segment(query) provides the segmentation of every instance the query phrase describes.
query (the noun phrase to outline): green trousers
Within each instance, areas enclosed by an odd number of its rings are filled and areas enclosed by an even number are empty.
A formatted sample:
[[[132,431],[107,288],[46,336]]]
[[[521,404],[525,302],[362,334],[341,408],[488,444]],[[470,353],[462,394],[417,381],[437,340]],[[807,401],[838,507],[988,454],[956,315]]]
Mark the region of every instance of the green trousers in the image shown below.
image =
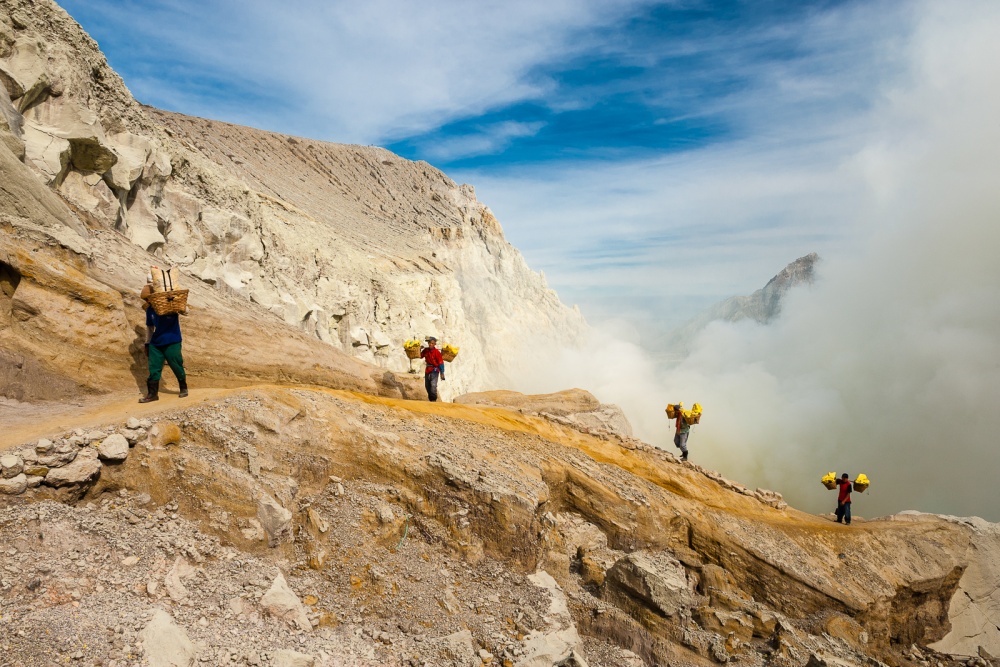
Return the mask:
[[[150,345],[148,355],[149,381],[158,381],[161,379],[163,367],[165,362],[169,365],[178,380],[184,380],[186,376],[183,365],[182,346],[180,342],[164,346]]]

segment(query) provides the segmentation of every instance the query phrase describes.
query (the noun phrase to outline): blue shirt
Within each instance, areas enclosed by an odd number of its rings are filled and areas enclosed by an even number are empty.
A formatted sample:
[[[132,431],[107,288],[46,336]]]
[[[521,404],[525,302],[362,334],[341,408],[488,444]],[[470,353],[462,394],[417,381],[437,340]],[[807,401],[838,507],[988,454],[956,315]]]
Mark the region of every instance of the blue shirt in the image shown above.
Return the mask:
[[[180,343],[182,340],[178,314],[174,313],[168,314],[161,316],[157,315],[152,307],[146,309],[146,323],[147,327],[152,327],[154,331],[150,344],[157,346],[167,346],[176,343]]]

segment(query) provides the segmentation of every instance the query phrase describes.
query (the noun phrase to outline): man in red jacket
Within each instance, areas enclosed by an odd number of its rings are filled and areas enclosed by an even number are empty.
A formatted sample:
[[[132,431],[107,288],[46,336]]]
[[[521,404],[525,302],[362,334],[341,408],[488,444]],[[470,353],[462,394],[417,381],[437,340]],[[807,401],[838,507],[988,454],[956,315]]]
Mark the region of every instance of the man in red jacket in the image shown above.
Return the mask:
[[[841,477],[837,482],[838,488],[838,506],[836,512],[836,521],[848,525],[851,523],[851,496],[852,486],[847,473],[843,473]]]
[[[444,381],[444,363],[441,352],[436,347],[437,338],[431,336],[426,339],[427,346],[421,350],[420,355],[424,360],[426,365],[425,370],[425,386],[428,396],[428,400],[435,403],[438,399],[437,385],[439,380]]]

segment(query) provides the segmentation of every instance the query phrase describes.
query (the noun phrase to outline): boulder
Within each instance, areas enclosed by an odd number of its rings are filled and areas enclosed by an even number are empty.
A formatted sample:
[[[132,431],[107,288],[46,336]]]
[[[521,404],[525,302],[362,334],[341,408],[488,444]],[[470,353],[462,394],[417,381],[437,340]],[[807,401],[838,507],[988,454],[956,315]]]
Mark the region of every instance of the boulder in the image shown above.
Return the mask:
[[[44,480],[44,484],[55,488],[87,484],[94,481],[100,474],[101,466],[96,449],[87,447],[82,449],[72,462],[61,467],[54,467],[50,469]]]
[[[142,643],[144,656],[150,667],[193,667],[197,656],[197,649],[184,630],[176,624],[168,613],[158,608],[149,622],[140,633],[139,639]]]
[[[659,552],[637,551],[618,561],[607,573],[605,585],[631,597],[640,599],[667,616],[679,614],[680,610],[695,603],[699,597],[692,591],[691,583],[682,564],[668,552]]]
[[[476,665],[481,664],[476,655],[476,651],[471,631],[467,630],[463,630],[443,637],[438,640],[440,649],[445,656],[456,663],[462,665]]]
[[[73,461],[77,456],[79,452],[79,448],[68,441],[61,441],[56,445],[47,440],[40,440],[38,445],[36,445],[37,465],[53,468],[64,466]]]
[[[116,433],[104,439],[97,448],[98,456],[101,460],[109,462],[119,462],[123,461],[127,458],[129,451],[129,443],[125,436]]]
[[[258,500],[257,517],[266,534],[269,546],[273,548],[282,543],[291,543],[294,538],[292,528],[292,512],[284,508],[271,497],[265,494]]]
[[[271,586],[261,599],[260,604],[271,616],[282,620],[307,632],[312,630],[312,625],[309,619],[305,608],[295,594],[289,587],[282,573],[279,571]]]
[[[28,477],[22,473],[10,478],[0,478],[0,494],[9,495],[17,495],[23,493],[28,487]]]
[[[24,470],[24,464],[23,460],[20,456],[12,454],[0,456],[0,476],[5,479],[9,479],[20,475]]]

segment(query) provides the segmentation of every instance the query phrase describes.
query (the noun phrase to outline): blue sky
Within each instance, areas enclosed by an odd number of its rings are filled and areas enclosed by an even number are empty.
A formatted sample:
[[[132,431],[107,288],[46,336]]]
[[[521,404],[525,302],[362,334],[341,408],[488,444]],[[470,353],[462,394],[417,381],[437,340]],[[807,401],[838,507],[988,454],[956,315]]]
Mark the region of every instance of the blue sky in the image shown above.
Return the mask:
[[[683,2],[577,0],[415,3],[393,0],[354,3],[302,0],[294,8],[262,0],[240,2],[177,0],[64,0],[61,4],[95,38],[139,101],[161,108],[330,141],[382,145],[408,158],[428,160],[458,181],[476,185],[480,199],[493,208],[511,240],[569,303],[579,303],[590,320],[625,317],[648,341],[718,299],[759,288],[786,263],[807,252],[840,252],[851,227],[856,174],[842,172],[871,131],[870,113],[904,67],[898,51],[915,24],[913,4],[901,2]]]

